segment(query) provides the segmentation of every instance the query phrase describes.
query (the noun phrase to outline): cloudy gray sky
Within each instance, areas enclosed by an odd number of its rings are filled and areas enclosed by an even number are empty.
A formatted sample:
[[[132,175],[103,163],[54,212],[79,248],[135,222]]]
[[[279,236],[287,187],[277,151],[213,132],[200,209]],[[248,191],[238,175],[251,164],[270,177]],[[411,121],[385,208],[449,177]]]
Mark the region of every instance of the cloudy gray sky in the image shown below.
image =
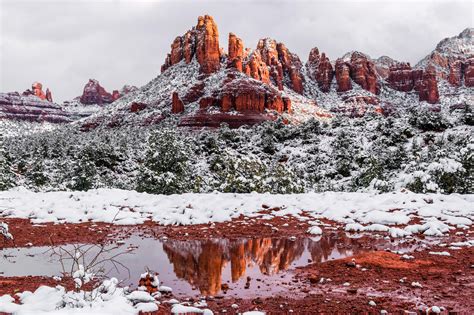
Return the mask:
[[[272,37],[284,43],[305,62],[310,49],[316,46],[333,60],[351,50],[358,50],[375,57],[385,55],[414,64],[430,52],[441,39],[456,35],[467,27],[473,27],[473,1],[445,1],[441,0],[423,1],[290,1],[247,1],[243,0],[223,1],[203,1],[75,0],[0,0],[0,92],[25,90],[34,81],[39,81],[52,90],[55,101],[62,101],[80,95],[85,84],[89,78],[97,78],[107,90],[118,89],[125,84],[142,86],[159,74],[160,68],[174,38],[194,26],[198,15],[209,14],[214,16],[219,28],[221,46],[226,47],[228,32],[234,32],[243,39],[246,46],[254,48],[259,38]]]

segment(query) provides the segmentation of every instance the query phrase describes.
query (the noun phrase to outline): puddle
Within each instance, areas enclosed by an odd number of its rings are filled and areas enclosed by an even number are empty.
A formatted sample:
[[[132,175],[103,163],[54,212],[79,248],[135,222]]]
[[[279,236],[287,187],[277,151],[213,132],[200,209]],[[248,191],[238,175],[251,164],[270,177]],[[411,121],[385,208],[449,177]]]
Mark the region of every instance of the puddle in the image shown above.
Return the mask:
[[[162,284],[173,288],[173,293],[177,296],[219,295],[224,293],[241,297],[269,296],[292,288],[292,273],[288,271],[297,267],[306,265],[310,262],[319,262],[346,257],[368,250],[355,238],[350,238],[334,233],[317,238],[265,238],[229,240],[225,239],[194,240],[182,241],[178,240],[143,238],[137,235],[133,235],[117,248],[103,254],[103,259],[119,254],[115,259],[121,264],[115,267],[109,261],[101,264],[109,277],[117,277],[125,285],[136,286],[140,276],[147,268],[158,273]],[[16,248],[0,250],[0,275],[5,276],[51,276],[60,275],[63,269],[57,256],[51,256],[51,251],[49,247]],[[379,238],[371,245],[383,248],[388,247],[400,249],[401,244],[394,244]],[[86,261],[96,255],[97,248],[93,248],[86,256]],[[64,260],[65,270],[70,269],[70,260]],[[73,245],[66,245],[65,247],[69,251],[73,249]],[[226,293],[221,290],[223,285],[229,288]],[[132,246],[134,251],[127,251]],[[248,281],[251,287],[246,288]],[[128,270],[121,266],[126,266]]]

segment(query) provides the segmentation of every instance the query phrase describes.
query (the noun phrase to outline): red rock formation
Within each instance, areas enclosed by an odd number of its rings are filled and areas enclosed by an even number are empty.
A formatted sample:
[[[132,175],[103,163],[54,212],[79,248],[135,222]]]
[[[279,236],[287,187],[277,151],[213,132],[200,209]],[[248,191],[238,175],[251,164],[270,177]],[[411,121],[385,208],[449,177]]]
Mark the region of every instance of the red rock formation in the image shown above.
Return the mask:
[[[290,52],[283,43],[278,43],[276,47],[277,48],[278,56],[279,60],[282,65],[283,71],[284,73],[288,73],[289,77],[290,77],[291,87],[295,92],[302,94],[303,92],[303,77],[301,72],[302,64],[298,56]]]
[[[234,34],[233,33],[229,33],[228,48],[229,53],[228,60],[228,67],[234,68],[241,72],[243,71],[242,64],[242,60],[244,56],[244,46],[243,41]]]
[[[464,76],[465,86],[468,87],[474,87],[474,58],[471,58],[467,60],[464,67]]]
[[[134,112],[135,113],[144,110],[147,106],[147,104],[138,102],[132,102],[130,105],[130,112]]]
[[[370,60],[363,54],[358,52],[354,52],[351,57],[350,66],[350,74],[352,79],[364,89],[374,94],[379,94],[380,90],[378,85],[375,67],[374,63]]]
[[[255,51],[251,53],[249,57],[244,61],[243,72],[255,79],[256,79],[268,84],[271,80],[277,86],[279,90],[283,90],[284,78],[287,77],[289,82],[288,86],[295,91],[299,93],[303,93],[303,77],[301,72],[302,64],[298,57],[290,52],[283,43],[278,43],[272,39],[266,38],[260,40]]]
[[[244,68],[244,72],[251,77],[255,79],[263,82],[269,84],[270,82],[270,76],[269,71],[267,65],[262,59],[261,55],[259,51],[254,51],[250,56],[248,63],[246,64]]]
[[[320,89],[324,92],[329,92],[331,84],[334,74],[333,68],[329,60],[323,52],[320,57],[318,48],[314,47],[310,52],[307,64],[308,74],[311,78],[317,82]]]
[[[199,104],[201,109],[205,109],[216,104],[216,99],[213,97],[204,97],[199,100]]]
[[[284,106],[283,111],[290,113],[292,113],[292,108],[291,101],[288,97],[284,97],[282,98]]]
[[[436,72],[433,68],[429,67],[423,73],[421,85],[419,87],[419,101],[426,101],[431,104],[436,104],[439,100],[439,95],[437,83],[437,79]]]
[[[406,92],[410,91],[414,88],[415,84],[415,73],[412,69],[409,63],[400,63],[390,67],[388,76],[387,81],[390,87],[396,90]],[[419,77],[418,73],[416,76]]]
[[[172,97],[172,113],[179,113],[184,112],[184,105],[177,92],[173,92]]]
[[[220,67],[220,61],[221,51],[219,47],[218,29],[212,17],[206,14],[203,18],[199,16],[197,26],[183,35],[176,38],[171,45],[171,53],[166,57],[165,62],[161,68],[162,72],[183,60],[189,64],[195,55],[199,63],[201,72],[205,74],[209,74],[217,71]]]
[[[416,70],[412,70],[412,73],[414,85],[414,90],[419,91],[423,81],[423,70],[421,69],[414,69]]]
[[[462,84],[463,74],[463,64],[461,60],[453,60],[449,65],[449,73],[448,82],[453,85],[458,87]]]
[[[279,92],[270,86],[251,80],[244,78],[238,78],[226,83],[222,88],[222,93],[219,102],[222,111],[226,112],[234,109],[239,112],[252,111],[263,113],[265,109],[274,110],[281,113],[286,110],[291,110],[291,103],[288,99],[284,100]]]
[[[53,102],[51,90],[50,92],[49,88],[47,88],[46,91],[46,100],[50,101],[48,102]]]
[[[343,96],[342,99],[343,103],[340,104],[336,107],[332,108],[331,111],[336,112],[342,113],[347,116],[352,118],[365,116],[369,112],[375,112],[386,116],[390,114],[389,109],[385,104],[381,104],[380,99],[375,96],[365,96],[353,95]]]
[[[113,90],[112,95],[112,100],[114,101],[120,98],[121,96],[118,90]]]
[[[397,61],[387,56],[382,56],[380,57],[374,61],[375,63],[375,68],[377,73],[381,78],[385,80],[389,77],[390,67],[397,65],[398,63]]]
[[[344,92],[352,89],[352,85],[350,77],[350,67],[348,63],[344,62],[344,60],[340,58],[336,60],[335,69],[335,73],[337,84],[337,91],[340,92]]]
[[[35,96],[39,97],[40,99],[45,100],[46,98],[46,96],[42,89],[42,84],[39,82],[34,82],[32,85],[32,90]]]
[[[196,49],[196,56],[198,61],[201,66],[201,72],[208,74],[215,72],[220,69],[220,55],[218,31],[217,26],[211,16],[207,15],[198,18],[198,23],[196,27],[197,34]]]
[[[82,96],[80,98],[80,102],[83,104],[97,104],[99,105],[112,103],[114,100],[111,94],[104,89],[99,83],[98,81],[93,79],[89,79],[88,83],[85,85]]]
[[[71,114],[65,111],[58,105],[35,96],[31,90],[27,90],[21,96],[18,92],[6,93],[0,93],[0,120],[4,119],[37,122],[67,123],[72,121]]]

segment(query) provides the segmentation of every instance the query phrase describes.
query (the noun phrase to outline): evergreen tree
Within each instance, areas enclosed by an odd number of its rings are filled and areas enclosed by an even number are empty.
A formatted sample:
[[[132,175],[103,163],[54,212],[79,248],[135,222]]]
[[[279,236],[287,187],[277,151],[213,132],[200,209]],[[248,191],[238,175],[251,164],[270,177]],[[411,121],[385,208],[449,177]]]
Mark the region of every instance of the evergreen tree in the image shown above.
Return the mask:
[[[4,136],[0,135],[0,191],[9,189],[10,188],[14,186],[14,174],[12,170],[11,160],[9,155],[6,150],[3,137]]]
[[[189,143],[185,143],[174,130],[166,128],[155,132],[151,134],[148,141],[148,145],[143,166],[141,167],[137,190],[151,193],[162,194],[166,194],[183,193],[189,191],[193,186],[192,176],[190,162],[191,151],[188,147]]]

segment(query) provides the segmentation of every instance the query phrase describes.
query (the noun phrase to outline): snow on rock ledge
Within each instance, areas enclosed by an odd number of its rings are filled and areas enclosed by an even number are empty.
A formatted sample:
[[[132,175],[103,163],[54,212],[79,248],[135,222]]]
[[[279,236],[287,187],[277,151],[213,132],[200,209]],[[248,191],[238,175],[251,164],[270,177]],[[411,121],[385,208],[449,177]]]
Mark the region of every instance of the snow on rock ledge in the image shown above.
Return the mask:
[[[470,226],[474,217],[474,195],[415,194],[410,192],[387,193],[383,194],[365,193],[332,192],[297,194],[260,194],[256,193],[244,194],[218,193],[169,195],[156,195],[116,189],[98,189],[85,192],[32,192],[20,186],[8,191],[0,192],[0,215],[6,217],[29,218],[35,223],[53,222],[64,223],[74,223],[90,221],[97,222],[105,222],[124,225],[139,224],[149,220],[165,225],[185,225],[227,221],[240,216],[258,216],[263,204],[278,209],[272,212],[273,216],[295,215],[297,218],[303,210],[312,215],[325,218],[347,224],[346,231],[388,231],[393,235],[400,237],[417,233],[433,236],[443,235],[455,226],[459,227]],[[402,230],[394,227],[389,231],[389,225],[406,225],[414,217],[421,217],[421,224],[409,225]]]

